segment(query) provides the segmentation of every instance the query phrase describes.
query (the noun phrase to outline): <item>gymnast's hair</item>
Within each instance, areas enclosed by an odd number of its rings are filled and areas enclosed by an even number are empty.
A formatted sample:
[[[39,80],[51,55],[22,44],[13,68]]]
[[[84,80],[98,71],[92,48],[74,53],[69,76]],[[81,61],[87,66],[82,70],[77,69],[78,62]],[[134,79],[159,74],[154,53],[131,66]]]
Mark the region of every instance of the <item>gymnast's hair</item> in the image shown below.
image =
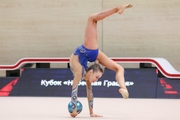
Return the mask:
[[[88,67],[89,68],[85,71],[89,72],[87,71],[93,70],[93,72],[101,71],[99,72],[103,73],[104,71],[104,70],[101,66],[100,64],[96,63],[95,63]]]

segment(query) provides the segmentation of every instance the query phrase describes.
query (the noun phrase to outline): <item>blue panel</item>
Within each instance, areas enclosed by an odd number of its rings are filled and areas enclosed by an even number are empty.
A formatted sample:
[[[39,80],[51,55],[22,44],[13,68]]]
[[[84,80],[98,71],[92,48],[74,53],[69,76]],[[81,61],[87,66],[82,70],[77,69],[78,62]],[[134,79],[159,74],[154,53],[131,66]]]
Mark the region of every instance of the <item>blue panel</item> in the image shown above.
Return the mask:
[[[69,70],[71,69],[43,69],[39,68],[37,69],[25,69],[16,85],[13,89],[10,95],[15,96],[55,96],[70,97],[71,93],[71,88],[73,76],[71,71]],[[130,94],[130,98],[156,98],[157,79],[156,69],[146,69],[142,68],[144,69],[125,69],[125,74],[126,84]],[[96,82],[92,84],[93,92],[95,97],[121,97],[121,96],[118,91],[119,87],[116,81],[115,80],[115,72],[107,69],[106,68],[105,72],[102,77]],[[81,97],[85,97],[86,95],[85,81],[81,81],[79,85],[79,89],[78,96]]]
[[[180,98],[180,80],[178,79],[173,79],[163,78],[159,78],[158,83],[157,94],[157,98]]]

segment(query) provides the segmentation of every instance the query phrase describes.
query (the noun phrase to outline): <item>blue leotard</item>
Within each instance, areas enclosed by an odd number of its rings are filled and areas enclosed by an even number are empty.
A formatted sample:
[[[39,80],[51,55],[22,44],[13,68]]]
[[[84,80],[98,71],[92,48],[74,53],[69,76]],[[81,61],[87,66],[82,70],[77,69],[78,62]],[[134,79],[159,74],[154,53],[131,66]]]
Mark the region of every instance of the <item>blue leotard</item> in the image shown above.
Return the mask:
[[[98,53],[99,50],[97,49],[92,50],[90,49],[85,48],[84,45],[80,45],[82,46],[77,47],[73,54],[76,55],[78,55],[79,61],[82,66],[86,69],[88,68],[87,64],[88,60],[89,62],[93,62],[97,59]]]

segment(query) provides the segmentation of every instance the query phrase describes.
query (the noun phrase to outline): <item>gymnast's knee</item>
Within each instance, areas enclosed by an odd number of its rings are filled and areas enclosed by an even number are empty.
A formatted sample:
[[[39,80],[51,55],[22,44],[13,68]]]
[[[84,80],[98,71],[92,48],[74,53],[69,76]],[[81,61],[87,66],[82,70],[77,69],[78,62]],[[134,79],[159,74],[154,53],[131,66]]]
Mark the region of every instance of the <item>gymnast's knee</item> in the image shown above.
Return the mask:
[[[116,72],[120,72],[124,73],[124,69],[121,65],[117,64],[116,67]]]

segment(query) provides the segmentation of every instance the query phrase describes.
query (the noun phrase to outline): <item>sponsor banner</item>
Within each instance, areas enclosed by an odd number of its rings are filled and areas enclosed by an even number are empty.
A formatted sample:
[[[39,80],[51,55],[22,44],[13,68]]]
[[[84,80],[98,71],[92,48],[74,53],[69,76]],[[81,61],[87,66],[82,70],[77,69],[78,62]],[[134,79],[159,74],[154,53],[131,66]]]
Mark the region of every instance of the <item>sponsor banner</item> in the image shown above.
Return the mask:
[[[70,69],[66,68],[59,69],[53,68],[55,69],[42,68],[34,69],[30,68],[32,69],[24,69],[21,76],[16,84],[10,94],[12,96],[55,96],[70,97],[71,93],[72,86],[73,80],[73,75]],[[126,81],[125,83],[128,89],[130,94],[130,98],[155,98],[156,96],[156,91],[158,78],[157,77],[156,70],[154,69],[150,69],[143,68],[141,69],[125,69],[125,77]],[[122,96],[118,93],[119,86],[115,79],[115,72],[111,70],[105,68],[105,72],[101,78],[96,82],[92,83],[92,87],[93,93],[95,97],[114,97],[118,98]],[[83,79],[79,83],[78,92],[78,96],[81,97],[85,97],[86,95],[86,83]]]

